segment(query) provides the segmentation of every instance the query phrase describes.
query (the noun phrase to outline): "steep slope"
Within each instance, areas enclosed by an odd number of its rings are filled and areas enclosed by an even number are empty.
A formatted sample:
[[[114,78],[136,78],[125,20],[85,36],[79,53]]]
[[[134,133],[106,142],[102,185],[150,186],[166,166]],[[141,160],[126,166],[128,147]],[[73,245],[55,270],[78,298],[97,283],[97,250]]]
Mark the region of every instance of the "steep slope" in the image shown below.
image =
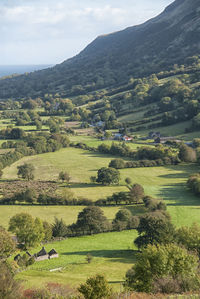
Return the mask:
[[[0,81],[0,98],[26,96],[27,94],[32,96],[41,95],[48,92],[53,93],[59,92],[63,96],[70,94],[80,94],[84,92],[115,84],[120,84],[127,81],[132,76],[141,76],[167,69],[174,64],[184,63],[184,59],[190,56],[199,55],[200,51],[200,0],[177,0],[170,5],[157,17],[148,21],[142,25],[130,27],[122,31],[99,37],[89,45],[78,55],[50,69],[32,73],[28,75]]]

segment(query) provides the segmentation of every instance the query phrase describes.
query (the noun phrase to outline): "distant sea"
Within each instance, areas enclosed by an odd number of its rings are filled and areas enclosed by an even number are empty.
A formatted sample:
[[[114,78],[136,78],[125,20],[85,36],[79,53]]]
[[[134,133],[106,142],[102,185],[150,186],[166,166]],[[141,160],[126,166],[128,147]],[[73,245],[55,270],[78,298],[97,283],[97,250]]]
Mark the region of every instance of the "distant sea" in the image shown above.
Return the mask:
[[[52,66],[54,65],[0,65],[0,77],[6,76],[14,74],[22,74],[28,72],[32,72],[34,71],[44,69]]]

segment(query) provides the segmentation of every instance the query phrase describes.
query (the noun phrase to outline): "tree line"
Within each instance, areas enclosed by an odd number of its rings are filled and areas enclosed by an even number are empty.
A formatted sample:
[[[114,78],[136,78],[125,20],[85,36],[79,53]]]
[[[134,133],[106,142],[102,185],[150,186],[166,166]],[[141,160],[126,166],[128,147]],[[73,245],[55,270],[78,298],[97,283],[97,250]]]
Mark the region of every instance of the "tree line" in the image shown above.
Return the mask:
[[[3,130],[3,134],[5,134],[6,138],[16,139],[16,141],[8,141],[3,143],[2,148],[13,148],[14,150],[1,155],[0,160],[0,173],[2,176],[2,169],[12,164],[18,160],[25,156],[29,156],[49,152],[53,152],[58,150],[64,147],[68,147],[70,143],[69,138],[64,134],[60,134],[56,133],[52,134],[46,133],[36,133],[26,134],[23,130],[18,128]],[[0,134],[2,134],[2,131],[0,131]]]
[[[179,294],[187,292],[194,292],[199,290],[200,284],[199,268],[200,246],[200,227],[198,224],[194,224],[190,227],[183,227],[176,229],[172,223],[171,223],[169,215],[166,217],[161,217],[155,214],[149,214],[140,218],[140,222],[137,228],[138,236],[134,241],[135,246],[139,249],[136,262],[132,268],[126,272],[125,288],[139,292],[173,294]]]

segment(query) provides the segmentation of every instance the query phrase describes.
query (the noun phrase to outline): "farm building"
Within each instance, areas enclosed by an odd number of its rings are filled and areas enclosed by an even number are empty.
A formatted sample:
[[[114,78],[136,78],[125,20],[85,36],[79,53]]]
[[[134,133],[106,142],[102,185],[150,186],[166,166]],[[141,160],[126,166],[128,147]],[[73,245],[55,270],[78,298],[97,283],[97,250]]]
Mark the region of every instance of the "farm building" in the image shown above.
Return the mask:
[[[37,253],[33,255],[31,255],[27,250],[26,254],[29,258],[34,257],[34,258],[36,262],[45,260],[49,259],[58,258],[59,256],[59,255],[56,251],[55,249],[50,250],[47,254],[47,252],[43,246],[42,249]],[[19,254],[14,257],[15,262],[16,261],[18,261],[21,257],[21,255]]]
[[[59,256],[57,252],[56,253],[55,249],[53,249],[47,254],[49,255],[49,259],[56,258],[60,257]]]
[[[128,142],[126,141],[132,141],[133,138],[128,136],[123,136],[122,140],[123,138],[123,142],[124,141]]]
[[[44,247],[37,253],[35,255],[34,253],[35,261],[40,261],[44,260],[49,259],[49,256]]]
[[[40,261],[54,258],[58,258],[59,256],[57,252],[56,253],[55,249],[52,249],[48,254],[44,247],[38,252],[38,253],[34,255],[35,259],[35,261]]]

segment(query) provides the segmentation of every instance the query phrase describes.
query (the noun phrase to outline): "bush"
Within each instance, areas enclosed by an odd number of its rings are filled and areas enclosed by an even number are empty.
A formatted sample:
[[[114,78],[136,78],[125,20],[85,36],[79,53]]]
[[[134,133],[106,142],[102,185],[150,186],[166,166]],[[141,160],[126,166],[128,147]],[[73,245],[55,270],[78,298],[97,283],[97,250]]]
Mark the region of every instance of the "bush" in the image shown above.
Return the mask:
[[[2,259],[6,258],[12,254],[15,250],[15,244],[10,235],[1,225],[0,228],[0,259]]]
[[[120,174],[118,170],[113,168],[108,168],[104,167],[98,170],[97,179],[96,181],[99,183],[102,183],[102,185],[108,185],[115,184],[119,184]]]
[[[184,144],[183,143],[180,147],[179,153],[179,157],[181,161],[186,162],[196,162],[197,158],[196,155],[196,151],[192,148]]]
[[[192,174],[188,179],[187,184],[188,188],[195,194],[199,196],[200,194],[200,173],[195,173],[197,174]]]
[[[153,214],[149,214],[142,216],[141,216],[139,225],[137,229],[139,236],[135,239],[134,243],[138,248],[142,248],[147,247],[150,243],[151,245],[156,244],[167,244],[173,242],[175,237],[175,229],[174,227],[168,219],[160,217],[160,215],[158,215],[151,213]]]
[[[144,194],[144,189],[141,185],[136,183],[137,184],[134,184],[130,187],[128,187],[130,191],[129,196],[130,202],[134,202],[138,203],[142,198],[143,200]]]
[[[52,227],[52,233],[53,237],[65,237],[67,234],[67,226],[62,219],[59,220],[56,216],[53,224]]]
[[[109,163],[109,167],[117,169],[121,169],[125,168],[126,162],[125,164],[124,160],[119,158],[119,159],[110,160],[112,161]]]
[[[77,221],[75,225],[75,229],[83,234],[93,234],[98,233],[105,232],[110,230],[110,224],[107,219],[104,215],[102,210],[99,207],[93,206],[89,207],[87,207],[82,210],[78,215]]]
[[[104,276],[100,275],[97,275],[88,279],[87,280],[85,284],[81,284],[78,290],[84,297],[86,299],[106,299],[110,297],[112,293],[112,291],[107,282]]]
[[[89,265],[92,261],[93,257],[92,255],[88,253],[86,256],[86,260]]]
[[[21,293],[21,286],[19,281],[15,280],[13,272],[11,268],[8,264],[7,262],[1,262],[0,265],[0,298],[5,299],[7,298],[10,299],[22,298]]]
[[[170,293],[191,291],[198,290],[200,285],[200,281],[198,275],[198,257],[190,253],[185,249],[181,248],[174,244],[170,244],[166,245],[150,245],[139,254],[137,261],[133,267],[126,274],[126,279],[125,286],[130,289],[134,290],[138,292],[156,293],[157,291]],[[178,287],[176,283],[176,282],[178,282]]]
[[[163,200],[155,199],[153,199],[153,198],[149,196],[145,196],[143,199],[145,206],[148,210],[152,212],[153,211],[160,210],[164,210],[165,212],[166,208],[166,205]]]
[[[140,221],[140,218],[137,216],[132,216],[129,220],[128,222],[127,229],[137,229],[139,225]]]

